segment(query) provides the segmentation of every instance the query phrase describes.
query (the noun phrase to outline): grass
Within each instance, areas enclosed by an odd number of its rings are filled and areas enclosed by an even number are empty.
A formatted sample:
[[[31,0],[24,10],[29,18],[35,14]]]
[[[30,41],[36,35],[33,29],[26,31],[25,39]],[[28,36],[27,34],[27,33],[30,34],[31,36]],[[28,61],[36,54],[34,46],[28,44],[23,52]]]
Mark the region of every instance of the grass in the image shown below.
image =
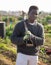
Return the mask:
[[[51,46],[51,33],[45,33],[45,41],[44,45]]]
[[[15,54],[16,54],[16,48],[11,46],[9,46],[6,44],[0,43],[0,49],[3,49],[5,51],[10,51]],[[1,50],[0,52],[2,52]]]

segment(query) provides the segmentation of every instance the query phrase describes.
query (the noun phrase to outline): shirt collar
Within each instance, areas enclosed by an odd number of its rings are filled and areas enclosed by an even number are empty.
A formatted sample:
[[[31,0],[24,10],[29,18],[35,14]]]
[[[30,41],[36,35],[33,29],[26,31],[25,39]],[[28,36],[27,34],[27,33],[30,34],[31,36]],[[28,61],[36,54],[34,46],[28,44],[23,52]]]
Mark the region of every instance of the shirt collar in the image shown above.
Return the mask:
[[[37,25],[37,20],[36,20],[32,23],[28,23],[31,25]]]

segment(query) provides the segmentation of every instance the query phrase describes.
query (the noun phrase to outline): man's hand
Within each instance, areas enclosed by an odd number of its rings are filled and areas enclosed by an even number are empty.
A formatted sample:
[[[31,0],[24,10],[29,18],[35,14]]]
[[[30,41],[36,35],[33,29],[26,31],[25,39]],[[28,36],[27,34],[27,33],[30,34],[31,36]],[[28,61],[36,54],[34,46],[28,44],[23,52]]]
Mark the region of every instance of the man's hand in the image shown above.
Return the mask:
[[[25,33],[25,37],[24,35],[23,40],[27,40],[30,39],[31,32],[30,31],[26,31]]]
[[[25,37],[24,35],[23,39],[26,43],[27,42],[26,46],[33,46],[33,43],[31,39],[33,35],[30,31],[26,31],[25,33]]]
[[[25,34],[27,34],[31,35],[32,33],[30,31],[26,31]]]

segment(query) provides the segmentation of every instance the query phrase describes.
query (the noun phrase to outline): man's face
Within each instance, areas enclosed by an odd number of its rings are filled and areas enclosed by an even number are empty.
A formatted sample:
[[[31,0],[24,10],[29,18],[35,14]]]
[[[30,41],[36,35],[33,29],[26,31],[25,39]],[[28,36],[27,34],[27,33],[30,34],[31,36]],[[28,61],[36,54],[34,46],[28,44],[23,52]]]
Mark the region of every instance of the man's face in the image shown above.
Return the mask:
[[[38,10],[33,9],[28,13],[28,17],[33,23],[34,21],[37,17],[38,12],[36,11]]]

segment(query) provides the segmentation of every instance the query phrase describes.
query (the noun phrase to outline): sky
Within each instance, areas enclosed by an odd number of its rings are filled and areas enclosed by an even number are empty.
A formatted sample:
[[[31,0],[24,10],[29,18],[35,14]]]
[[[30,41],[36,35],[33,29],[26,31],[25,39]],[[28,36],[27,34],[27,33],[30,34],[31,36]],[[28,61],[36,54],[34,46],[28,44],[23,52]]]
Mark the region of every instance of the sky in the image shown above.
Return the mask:
[[[28,10],[31,5],[35,5],[39,7],[39,11],[51,12],[51,0],[0,0],[0,10],[9,11],[22,11],[22,10],[26,12],[28,12]]]

